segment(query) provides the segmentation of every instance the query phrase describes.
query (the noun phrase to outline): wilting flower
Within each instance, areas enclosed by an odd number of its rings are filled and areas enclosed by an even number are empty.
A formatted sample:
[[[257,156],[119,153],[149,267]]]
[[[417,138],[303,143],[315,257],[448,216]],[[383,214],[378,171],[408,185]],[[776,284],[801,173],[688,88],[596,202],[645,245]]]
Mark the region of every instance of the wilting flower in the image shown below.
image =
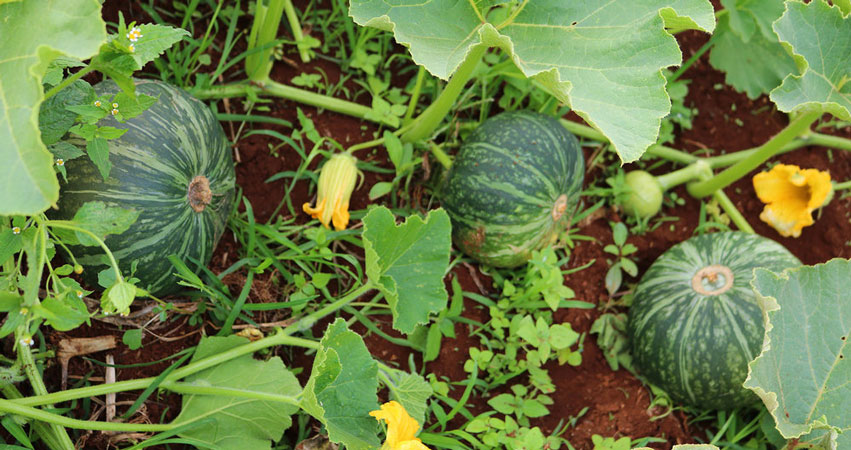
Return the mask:
[[[766,206],[760,215],[760,219],[772,226],[784,237],[796,237],[800,236],[802,228],[813,224],[812,211],[824,205],[832,191],[832,187],[829,173],[813,169],[802,169],[798,166],[778,164],[769,171],[760,173],[754,176],[753,183],[756,192],[759,198]]]
[[[394,400],[381,405],[381,409],[368,413],[379,421],[384,420],[387,424],[387,433],[386,441],[380,450],[429,450],[415,435],[420,427],[419,423],[409,415],[402,405]]]
[[[333,222],[334,227],[338,230],[345,229],[350,217],[348,210],[350,197],[354,189],[358,172],[356,165],[357,160],[354,156],[344,153],[339,153],[331,157],[326,163],[321,170],[318,183],[318,195],[316,207],[311,207],[309,203],[304,203],[303,210],[314,218],[318,219],[326,228],[330,228],[329,223]]]

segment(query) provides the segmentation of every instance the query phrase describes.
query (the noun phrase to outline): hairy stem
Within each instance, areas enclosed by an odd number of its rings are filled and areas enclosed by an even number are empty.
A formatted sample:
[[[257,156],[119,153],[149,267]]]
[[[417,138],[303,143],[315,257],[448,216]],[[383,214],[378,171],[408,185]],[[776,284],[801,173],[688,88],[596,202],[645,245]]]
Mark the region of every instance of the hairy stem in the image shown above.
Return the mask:
[[[295,345],[304,347],[314,345],[312,341],[291,336],[298,331],[308,329],[320,319],[336,311],[373,288],[372,282],[368,282],[343,297],[324,307],[302,318],[297,322],[273,335],[194,362],[173,372],[164,380],[162,385],[179,380],[203,370],[213,367],[243,355],[252,353],[264,348],[280,345]],[[17,399],[12,402],[18,405],[27,406],[34,406],[52,403],[58,403],[71,400],[133,390],[143,390],[155,381],[154,377],[140,379],[121,381],[114,383],[98,385]]]
[[[284,10],[293,34],[294,39],[298,47],[300,56],[302,62],[307,63],[310,61],[310,53],[304,44],[304,37],[297,14],[291,0],[284,0]]]
[[[373,120],[366,117],[373,111],[370,107],[305,90],[296,88],[267,79],[259,82],[244,82],[214,86],[209,88],[190,91],[194,96],[200,99],[243,97],[250,94],[257,95],[270,95],[332,111],[366,120]]]
[[[688,190],[691,195],[697,198],[702,198],[735,182],[776,154],[794,139],[809,130],[810,126],[823,114],[822,109],[804,112],[787,125],[783,130],[767,142],[756,149],[756,151],[712,178],[689,185]]]
[[[45,101],[59,92],[63,89],[97,68],[91,64],[85,67],[84,67],[73,74],[46,92],[43,99]]]
[[[37,366],[36,365],[29,346],[21,342],[22,336],[28,332],[25,325],[21,325],[16,332],[16,344],[18,352],[18,356],[34,392],[38,395],[43,395],[47,394],[47,390]],[[45,421],[49,423],[49,432],[52,436],[50,440],[56,444],[56,449],[67,450],[74,450],[74,445],[63,426],[64,425],[51,421]],[[50,414],[43,411],[32,408],[39,413]],[[0,399],[0,402],[7,402],[10,400],[4,400]]]
[[[416,142],[427,138],[434,132],[452,107],[466,84],[470,80],[473,71],[488,50],[487,46],[482,44],[472,47],[464,59],[450,79],[445,88],[429,107],[414,120],[414,127],[402,136],[402,140],[408,142]]]

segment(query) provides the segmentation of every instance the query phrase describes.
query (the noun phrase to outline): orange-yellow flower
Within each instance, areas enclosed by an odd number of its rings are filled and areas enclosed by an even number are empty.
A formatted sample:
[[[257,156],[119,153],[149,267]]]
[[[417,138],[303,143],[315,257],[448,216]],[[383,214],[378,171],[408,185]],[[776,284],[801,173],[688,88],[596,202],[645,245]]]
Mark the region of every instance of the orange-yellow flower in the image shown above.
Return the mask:
[[[357,160],[354,156],[344,153],[339,153],[331,157],[326,163],[321,170],[318,183],[317,203],[315,208],[308,203],[303,203],[303,210],[314,218],[318,219],[326,228],[330,228],[329,224],[333,222],[334,227],[338,230],[346,229],[350,216],[348,210],[350,197],[354,189],[358,172],[356,165]]]
[[[759,198],[766,206],[760,215],[760,219],[769,224],[784,237],[796,237],[800,236],[802,228],[813,224],[812,212],[823,205],[832,191],[832,187],[829,173],[813,169],[803,169],[794,165],[777,164],[768,172],[763,172],[754,176],[753,183],[756,192]]]
[[[420,427],[419,423],[409,415],[402,405],[394,400],[381,405],[381,409],[368,413],[379,421],[384,420],[387,424],[387,438],[381,450],[429,450],[415,435],[418,431]]]

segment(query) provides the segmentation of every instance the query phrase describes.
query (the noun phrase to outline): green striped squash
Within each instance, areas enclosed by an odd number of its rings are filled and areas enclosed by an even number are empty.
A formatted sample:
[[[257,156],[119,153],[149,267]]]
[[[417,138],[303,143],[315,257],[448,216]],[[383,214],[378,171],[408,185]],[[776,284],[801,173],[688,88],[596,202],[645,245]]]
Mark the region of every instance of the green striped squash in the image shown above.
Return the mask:
[[[452,220],[454,244],[462,251],[478,261],[497,267],[515,267],[526,262],[533,251],[553,243],[560,232],[568,227],[579,200],[584,174],[584,158],[577,140],[554,118],[527,110],[501,113],[486,120],[466,139],[455,158],[443,188],[441,202]]]
[[[755,268],[763,267],[776,272],[802,264],[784,247],[774,241],[754,234],[742,232],[723,232],[696,236],[674,246],[661,255],[644,274],[636,288],[629,314],[628,329],[636,369],[649,381],[665,390],[674,400],[705,409],[729,409],[754,403],[759,399],[742,385],[747,375],[747,364],[759,354],[764,338],[763,316],[750,283]]]
[[[142,114],[121,124],[110,116],[99,122],[100,126],[111,126],[128,130],[122,137],[109,141],[109,160],[112,167],[106,182],[88,157],[78,158],[66,163],[67,183],[62,186],[57,217],[71,219],[84,202],[95,201],[141,212],[138,220],[124,234],[107,236],[106,243],[117,259],[122,272],[128,273],[134,260],[137,264],[134,276],[140,280],[139,286],[157,296],[172,293],[179,289],[172,265],[166,257],[175,254],[190,267],[194,267],[188,258],[207,264],[224,229],[235,197],[235,171],[230,146],[221,126],[207,106],[182,90],[161,82],[151,81],[137,81],[136,92],[158,97],[157,102]],[[107,267],[103,262],[103,251],[98,247],[73,246],[71,250],[79,262],[85,267],[84,280],[92,286],[97,286],[97,272]],[[109,82],[94,86],[98,95],[118,92],[116,85]]]

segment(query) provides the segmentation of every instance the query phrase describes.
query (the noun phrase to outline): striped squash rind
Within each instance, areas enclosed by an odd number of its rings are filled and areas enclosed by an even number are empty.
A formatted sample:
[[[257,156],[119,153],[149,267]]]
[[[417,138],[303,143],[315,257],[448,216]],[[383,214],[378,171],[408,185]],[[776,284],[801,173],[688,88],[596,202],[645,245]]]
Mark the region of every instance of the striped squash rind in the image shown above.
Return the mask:
[[[515,267],[526,262],[533,251],[553,243],[561,231],[567,228],[578,204],[584,176],[584,159],[578,141],[555,118],[529,111],[515,111],[500,114],[486,120],[466,139],[454,160],[443,189],[441,203],[452,219],[454,244],[462,251],[478,261],[497,267]]]
[[[109,141],[109,159],[112,166],[109,177],[105,182],[92,161],[85,157],[66,162],[67,182],[62,185],[58,211],[53,217],[71,219],[84,202],[101,201],[108,205],[137,210],[141,213],[135,224],[122,234],[108,236],[105,242],[118,260],[123,273],[128,273],[134,260],[137,264],[134,276],[140,280],[139,285],[155,295],[174,293],[179,287],[168,255],[175,254],[191,268],[195,268],[189,257],[206,265],[225,228],[235,197],[235,171],[231,150],[223,129],[207,106],[180,89],[158,81],[136,81],[136,92],[158,97],[157,102],[142,114],[121,124],[110,116],[99,122],[100,126],[111,126],[128,130],[122,137]],[[71,252],[85,268],[84,279],[90,285],[97,286],[97,273],[105,267],[103,251],[98,247],[71,246]],[[199,212],[194,211],[187,196],[190,183],[198,174],[206,177],[212,192],[210,203]],[[94,87],[98,95],[119,92],[113,82],[104,82]]]
[[[750,283],[755,268],[763,267],[776,272],[801,265],[800,261],[781,245],[770,239],[744,232],[723,232],[696,236],[674,246],[659,257],[642,277],[636,288],[629,314],[628,329],[636,368],[647,380],[663,389],[676,401],[707,409],[729,409],[754,403],[759,399],[742,385],[747,375],[747,364],[760,353],[764,335],[763,316]],[[702,279],[696,274],[707,266],[722,266],[728,268],[733,277],[732,283],[725,292],[718,283],[707,291],[713,295],[698,292],[694,286],[695,280],[710,283],[710,279]],[[726,280],[722,274],[715,282],[722,283]],[[702,283],[697,289],[705,289]]]

